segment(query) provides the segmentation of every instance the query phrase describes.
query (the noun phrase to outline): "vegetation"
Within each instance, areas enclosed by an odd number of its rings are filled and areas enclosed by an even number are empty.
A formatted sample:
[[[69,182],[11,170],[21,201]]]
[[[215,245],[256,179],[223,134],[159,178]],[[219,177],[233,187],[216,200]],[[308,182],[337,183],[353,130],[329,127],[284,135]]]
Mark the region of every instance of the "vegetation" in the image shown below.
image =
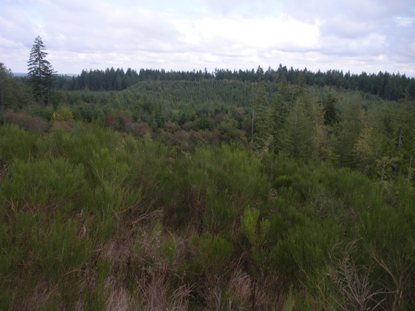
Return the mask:
[[[390,74],[386,72],[380,72],[377,74],[371,74],[363,73],[359,74],[343,73],[343,71],[331,70],[324,72],[319,71],[314,73],[306,69],[301,70],[290,68],[280,65],[278,69],[269,68],[265,71],[260,67],[255,70],[245,70],[233,71],[225,69],[217,69],[213,72],[203,71],[171,71],[147,69],[141,69],[138,74],[135,70],[128,68],[126,72],[122,69],[116,69],[82,71],[81,75],[74,77],[61,76],[58,80],[57,87],[67,90],[119,90],[124,89],[140,81],[191,81],[214,80],[231,80],[251,82],[259,82],[264,81],[276,83],[281,82],[285,83],[315,85],[316,86],[333,86],[353,90],[357,90],[379,96],[383,98],[392,100],[405,99],[415,99],[415,79],[399,74]]]
[[[111,90],[122,90],[138,82],[138,75],[136,71],[129,68],[125,73],[123,69],[117,68],[118,69],[111,68],[104,71],[100,70],[83,70],[80,75],[75,77],[65,76],[59,76],[56,83],[58,88],[66,90],[90,90],[94,91]]]
[[[34,98],[38,101],[42,101],[46,104],[49,104],[50,91],[52,87],[54,71],[52,66],[46,58],[47,54],[45,47],[42,40],[40,36],[36,37],[30,53],[30,57],[28,63],[28,77],[32,87],[33,93]]]
[[[195,79],[186,78],[192,73],[163,73],[164,77],[183,77],[179,78],[142,77],[143,71],[136,75],[137,83],[120,91],[53,91],[49,106],[35,104],[24,81],[14,78],[2,65],[2,100],[5,122],[0,131],[0,310],[106,309],[117,310],[409,310],[415,309],[415,218],[414,201],[415,108],[411,96],[398,96],[399,101],[389,101],[384,93],[375,95],[324,82],[316,83],[286,79],[267,79],[267,72],[261,73],[262,79],[219,78],[221,74],[195,73]],[[403,77],[401,87],[406,90],[413,80]]]

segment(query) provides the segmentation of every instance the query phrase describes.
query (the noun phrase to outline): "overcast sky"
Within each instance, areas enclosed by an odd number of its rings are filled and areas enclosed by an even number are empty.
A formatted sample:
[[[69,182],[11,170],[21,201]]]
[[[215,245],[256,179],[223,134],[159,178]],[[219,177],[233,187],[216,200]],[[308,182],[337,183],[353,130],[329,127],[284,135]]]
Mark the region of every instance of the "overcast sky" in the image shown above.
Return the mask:
[[[225,68],[234,69],[263,67],[283,65],[314,70],[340,69],[353,72],[375,72],[384,71],[404,73],[415,77],[415,0],[177,0],[138,0],[134,1],[82,0],[0,0],[0,61],[14,72],[25,72],[30,49],[36,36],[41,36],[49,53],[48,59],[59,73],[79,73],[83,69],[103,69],[108,67],[177,69],[181,70]]]

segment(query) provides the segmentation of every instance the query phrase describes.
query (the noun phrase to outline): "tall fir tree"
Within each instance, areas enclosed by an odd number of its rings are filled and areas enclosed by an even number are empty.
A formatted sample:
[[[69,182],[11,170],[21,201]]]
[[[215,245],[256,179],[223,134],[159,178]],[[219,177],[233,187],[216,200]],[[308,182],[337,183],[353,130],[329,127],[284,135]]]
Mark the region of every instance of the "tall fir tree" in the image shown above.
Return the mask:
[[[28,74],[29,80],[32,86],[33,95],[37,101],[42,101],[46,104],[49,104],[50,95],[53,83],[55,73],[53,68],[49,61],[46,58],[48,54],[47,54],[45,46],[40,36],[35,38],[33,46],[31,50],[29,59],[28,64]]]

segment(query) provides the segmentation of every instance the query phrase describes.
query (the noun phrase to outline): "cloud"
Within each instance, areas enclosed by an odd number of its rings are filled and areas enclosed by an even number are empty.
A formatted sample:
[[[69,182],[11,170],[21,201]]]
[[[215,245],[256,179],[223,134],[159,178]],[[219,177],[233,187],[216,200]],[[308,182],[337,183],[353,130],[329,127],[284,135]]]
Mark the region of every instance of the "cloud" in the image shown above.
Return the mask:
[[[198,20],[184,20],[176,23],[178,29],[183,35],[183,41],[190,46],[202,46],[208,44],[214,44],[216,48],[230,50],[236,49],[251,48],[259,49],[282,48],[300,49],[307,48],[315,48],[318,43],[318,30],[316,26],[304,23],[286,16],[266,18],[210,18]]]
[[[365,21],[370,23],[388,20],[393,16],[401,14],[403,12],[409,12],[414,13],[414,2],[411,0],[341,0],[334,1],[330,0],[310,0],[306,1],[300,0],[291,0],[285,4],[285,9],[288,14],[302,19],[313,20],[317,19],[322,20],[332,20],[338,18],[364,22]]]
[[[277,66],[281,63],[288,66],[305,67],[315,70],[335,68],[344,70],[376,72],[380,70],[399,71],[414,75],[414,69],[415,6],[413,0],[289,0],[180,0],[176,1],[162,0],[117,1],[103,0],[25,0],[0,0],[0,54],[4,63],[14,71],[25,71],[28,54],[35,37],[40,34],[44,40],[52,63],[59,72],[79,72],[84,68],[105,68],[109,66],[117,67],[181,69],[228,67],[226,68],[248,68]]]
[[[327,37],[322,44],[321,49],[325,54],[334,55],[332,54],[343,56],[352,56],[356,57],[361,56],[377,56],[387,50],[388,46],[387,40],[385,36],[381,34],[373,33],[365,36],[361,36],[356,38],[332,37]]]
[[[207,10],[208,10],[214,14],[218,14],[224,16],[232,16],[255,17],[260,17],[273,15],[278,14],[282,1],[268,0],[258,0],[254,1],[250,0],[203,0],[201,4],[204,4]]]

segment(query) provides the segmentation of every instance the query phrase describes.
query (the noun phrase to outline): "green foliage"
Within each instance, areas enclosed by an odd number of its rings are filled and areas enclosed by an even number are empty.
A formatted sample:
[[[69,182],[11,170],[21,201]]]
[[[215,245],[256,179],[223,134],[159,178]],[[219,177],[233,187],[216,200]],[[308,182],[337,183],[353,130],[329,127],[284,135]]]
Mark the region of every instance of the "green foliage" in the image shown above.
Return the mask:
[[[0,160],[3,161],[10,162],[13,160],[18,159],[25,160],[36,155],[36,148],[35,146],[39,136],[37,133],[29,132],[23,130],[15,126],[11,125],[9,126],[4,126],[0,127]]]
[[[38,286],[40,282],[45,282],[51,286],[55,287],[60,296],[59,300],[68,307],[74,304],[83,281],[79,270],[88,263],[93,251],[91,243],[88,239],[79,237],[79,226],[75,221],[65,220],[63,215],[57,213],[53,220],[41,212],[33,213],[20,210],[10,217],[5,225],[9,228],[2,237],[1,248],[8,251],[6,256],[2,255],[0,262],[0,273],[3,277],[0,283],[2,287],[9,295],[0,301],[0,304],[7,304],[18,309],[26,300],[29,293],[33,290],[32,286]],[[52,294],[48,302],[51,303],[56,296]]]
[[[329,93],[323,100],[324,112],[324,124],[327,125],[331,125],[331,126],[337,123],[338,123],[339,119],[337,115],[337,111],[335,105],[335,104],[337,100],[334,96],[334,95]]]
[[[35,38],[33,46],[31,50],[30,55],[28,62],[28,75],[30,83],[31,83],[34,97],[37,101],[41,101],[45,104],[49,103],[50,96],[53,80],[54,71],[52,66],[46,58],[47,54],[45,47],[42,40],[40,36]]]
[[[54,121],[72,121],[73,117],[72,111],[71,111],[69,107],[65,106],[61,106],[57,111],[53,113],[51,118],[53,122]]]
[[[314,220],[295,212],[290,216],[294,226],[290,228],[271,250],[271,256],[273,268],[277,270],[281,275],[290,279],[295,279],[304,281],[309,278],[313,278],[317,276],[328,262],[329,257],[329,252],[339,238],[339,229],[337,224],[330,221],[322,222]]]
[[[280,150],[290,156],[300,160],[305,161],[312,159],[319,160],[321,152],[321,131],[323,131],[323,124],[322,109],[317,103],[307,102],[303,95],[303,97],[299,97],[292,107],[286,119],[282,133]]]
[[[250,208],[246,208],[242,217],[241,222],[241,231],[246,237],[249,241],[251,245],[256,247],[261,245],[269,231],[270,227],[270,220],[266,219],[259,220],[260,214],[258,210]]]
[[[409,104],[382,102],[377,98],[348,91],[273,83],[266,79],[268,73],[258,70],[262,78],[257,82],[216,80],[202,81],[144,81],[125,91],[108,93],[75,92],[68,94],[68,106],[75,119],[68,128],[34,133],[9,125],[0,127],[0,272],[0,309],[102,309],[114,307],[114,299],[129,307],[136,306],[153,309],[177,308],[234,308],[238,305],[248,309],[283,309],[287,310],[353,308],[357,303],[349,300],[347,282],[363,282],[366,297],[377,297],[364,305],[373,309],[378,301],[384,310],[413,310],[415,215],[413,209],[415,198],[413,171],[413,108]],[[53,109],[30,106],[25,112],[10,112],[15,116],[52,118]],[[254,145],[246,144],[252,129],[251,103],[256,111]],[[310,79],[305,75],[298,80]]]
[[[207,234],[200,237],[193,237],[192,243],[198,253],[195,259],[200,269],[203,269],[204,273],[209,275],[211,274],[219,276],[219,273],[223,272],[230,260],[233,251],[233,247],[231,243],[227,240],[225,236],[219,235],[214,236]]]
[[[267,181],[261,173],[261,166],[259,161],[251,154],[232,146],[225,145],[220,148],[210,150],[206,148],[196,150],[194,158],[201,163],[207,164],[206,170],[211,181],[220,192],[231,193],[246,198],[246,200],[254,201],[256,197],[266,197],[267,193]],[[248,178],[245,176],[251,176]]]
[[[9,169],[9,175],[2,185],[0,194],[3,199],[11,204],[16,208],[23,208],[26,206],[45,206],[49,204],[53,204],[62,208],[66,206],[76,208],[82,203],[82,198],[79,194],[83,192],[86,185],[83,168],[79,166],[72,165],[62,158],[56,158],[49,160],[39,160],[27,163],[20,160],[14,161]]]
[[[12,109],[20,109],[33,103],[34,101],[31,95],[30,89],[23,83],[17,79],[14,78],[10,70],[5,67],[3,63],[0,62],[0,124],[4,124],[4,115],[5,111]]]
[[[355,166],[355,159],[353,149],[357,141],[361,131],[362,127],[363,116],[362,103],[362,99],[356,96],[345,99],[348,101],[346,108],[347,108],[342,117],[342,121],[338,125],[337,132],[337,138],[335,146],[336,152],[339,156],[340,165],[344,166],[353,167]]]
[[[58,218],[45,228],[32,229],[32,237],[31,241],[32,249],[32,257],[34,261],[34,265],[39,267],[41,275],[56,282],[60,280],[67,273],[75,273],[74,269],[79,268],[87,262],[92,254],[92,249],[89,241],[78,236],[78,225],[70,221],[65,223]]]
[[[229,198],[224,194],[220,194],[215,190],[209,192],[207,198],[207,204],[205,213],[203,221],[203,225],[204,229],[208,232],[216,233],[223,232],[231,232],[236,215],[239,211],[234,206],[227,198]]]

